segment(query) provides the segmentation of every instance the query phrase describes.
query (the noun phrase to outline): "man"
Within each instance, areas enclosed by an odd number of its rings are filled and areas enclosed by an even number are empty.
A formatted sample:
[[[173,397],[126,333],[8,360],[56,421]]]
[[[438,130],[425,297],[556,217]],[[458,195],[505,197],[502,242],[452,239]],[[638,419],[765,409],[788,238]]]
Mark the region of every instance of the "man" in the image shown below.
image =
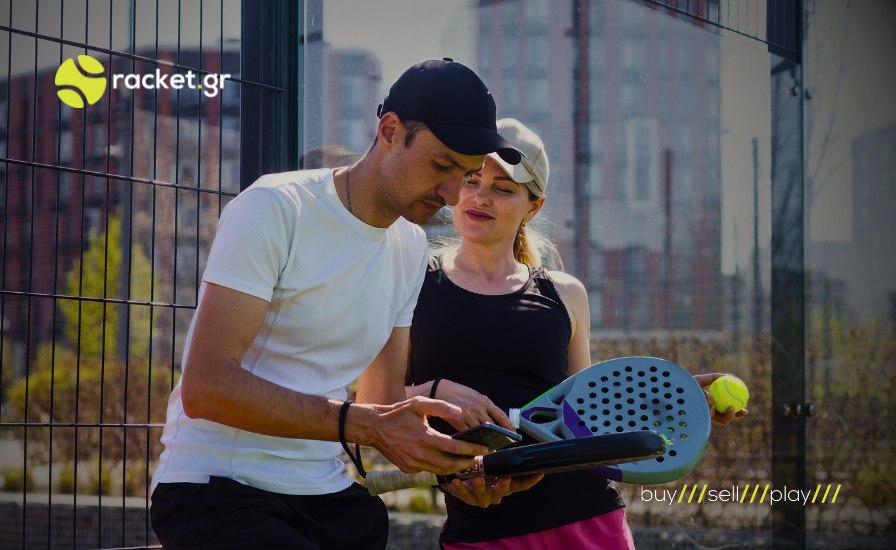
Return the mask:
[[[497,152],[510,163],[520,162],[520,154],[496,132],[494,100],[478,76],[463,65],[448,59],[415,64],[396,81],[380,109],[375,143],[358,162],[346,169],[303,171],[263,176],[224,209],[204,274],[197,307],[185,347],[182,378],[171,394],[162,440],[165,446],[153,480],[152,524],[165,548],[382,548],[386,544],[388,521],[384,505],[347,477],[337,441],[373,446],[404,471],[455,472],[472,464],[470,457],[488,451],[484,447],[451,439],[430,428],[426,417],[435,415],[457,424],[461,409],[446,402],[419,397],[405,399],[403,383],[409,327],[426,266],[426,240],[421,228],[443,205],[456,203],[461,184],[482,166],[486,153]],[[357,399],[380,406],[346,402],[346,386],[361,376]]]

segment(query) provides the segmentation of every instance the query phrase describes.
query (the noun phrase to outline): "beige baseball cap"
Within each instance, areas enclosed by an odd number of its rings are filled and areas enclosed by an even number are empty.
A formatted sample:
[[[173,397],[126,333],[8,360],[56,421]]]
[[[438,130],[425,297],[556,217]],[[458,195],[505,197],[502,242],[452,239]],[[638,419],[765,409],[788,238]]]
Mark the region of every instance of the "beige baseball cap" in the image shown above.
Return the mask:
[[[505,118],[497,121],[497,131],[508,142],[521,152],[523,156],[519,164],[512,165],[503,160],[497,153],[488,154],[502,168],[513,181],[525,185],[535,195],[542,196],[545,191],[549,175],[549,161],[541,138],[518,120],[513,118]]]

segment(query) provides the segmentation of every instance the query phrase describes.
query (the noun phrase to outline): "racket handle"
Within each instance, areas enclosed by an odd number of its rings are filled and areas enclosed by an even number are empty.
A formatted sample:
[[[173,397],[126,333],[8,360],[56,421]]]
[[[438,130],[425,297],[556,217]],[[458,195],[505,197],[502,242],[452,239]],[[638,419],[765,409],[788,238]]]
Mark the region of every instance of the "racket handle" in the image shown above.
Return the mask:
[[[366,484],[369,494],[374,496],[388,492],[407,488],[427,486],[433,486],[438,484],[438,480],[436,475],[430,472],[420,472],[409,474],[396,470],[388,470],[384,471],[374,471],[368,472],[366,479]]]

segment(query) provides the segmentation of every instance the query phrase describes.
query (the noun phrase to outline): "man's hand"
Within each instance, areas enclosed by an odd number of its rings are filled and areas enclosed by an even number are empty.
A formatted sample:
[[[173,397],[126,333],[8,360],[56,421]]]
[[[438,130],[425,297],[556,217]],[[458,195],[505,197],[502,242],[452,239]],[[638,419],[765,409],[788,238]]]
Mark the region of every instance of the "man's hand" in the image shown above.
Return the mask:
[[[475,478],[467,480],[454,479],[449,483],[439,485],[445,492],[458,498],[467,504],[483,508],[500,503],[505,496],[516,492],[526,490],[538,483],[544,476],[544,474],[533,474],[525,476],[510,476]]]
[[[729,407],[725,413],[719,413],[715,408],[713,400],[711,395],[707,388],[717,379],[725,375],[723,373],[711,373],[707,374],[702,374],[693,376],[703,390],[710,408],[713,422],[723,425],[727,424],[735,418],[746,416],[750,412],[745,408],[735,413],[733,407]]]
[[[389,460],[406,473],[428,471],[440,475],[448,475],[473,466],[473,457],[488,453],[489,449],[484,446],[454,439],[430,427],[427,418],[432,415],[456,423],[463,414],[460,408],[447,402],[421,397],[414,397],[391,405],[367,405],[353,404],[347,416],[347,439],[376,448]]]

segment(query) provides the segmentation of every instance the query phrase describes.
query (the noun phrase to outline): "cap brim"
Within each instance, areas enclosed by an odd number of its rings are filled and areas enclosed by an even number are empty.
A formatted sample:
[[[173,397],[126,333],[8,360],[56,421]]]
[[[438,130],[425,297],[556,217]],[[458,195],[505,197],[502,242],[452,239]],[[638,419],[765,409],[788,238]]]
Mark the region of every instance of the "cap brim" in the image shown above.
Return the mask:
[[[426,123],[431,132],[445,145],[457,153],[468,155],[486,155],[490,153],[496,153],[504,161],[512,165],[518,165],[522,158],[522,153],[500,135],[496,130],[475,126],[442,125],[438,124]]]
[[[488,154],[501,168],[515,183],[526,184],[534,182],[535,178],[526,168],[522,162],[514,165],[507,162],[496,153]]]

